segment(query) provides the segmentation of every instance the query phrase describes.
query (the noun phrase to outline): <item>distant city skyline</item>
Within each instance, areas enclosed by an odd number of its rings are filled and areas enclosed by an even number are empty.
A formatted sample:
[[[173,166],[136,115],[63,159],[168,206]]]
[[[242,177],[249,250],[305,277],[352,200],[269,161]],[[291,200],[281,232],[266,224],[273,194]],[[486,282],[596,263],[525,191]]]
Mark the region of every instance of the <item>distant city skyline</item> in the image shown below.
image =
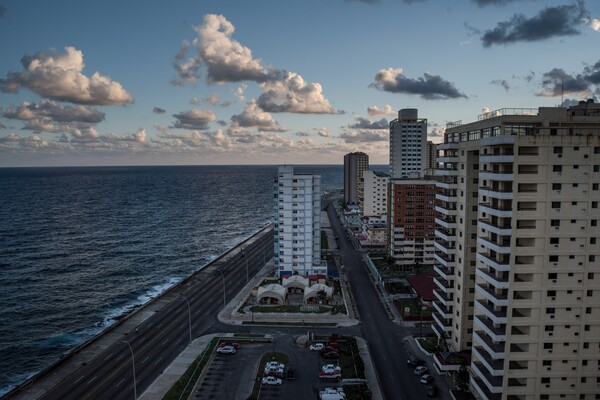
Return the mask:
[[[70,0],[57,2],[0,0],[0,123],[0,166],[234,164],[342,164],[344,154],[359,151],[368,153],[372,165],[389,163],[389,123],[402,108],[415,108],[428,119],[428,139],[439,143],[448,121],[474,122],[483,111],[504,108],[533,108],[572,104],[587,98],[600,99],[600,56],[596,51],[600,37],[600,2],[587,0],[460,0],[450,3],[439,0],[327,0],[245,2],[229,0],[216,2],[178,1],[127,2],[105,1],[100,5]]]

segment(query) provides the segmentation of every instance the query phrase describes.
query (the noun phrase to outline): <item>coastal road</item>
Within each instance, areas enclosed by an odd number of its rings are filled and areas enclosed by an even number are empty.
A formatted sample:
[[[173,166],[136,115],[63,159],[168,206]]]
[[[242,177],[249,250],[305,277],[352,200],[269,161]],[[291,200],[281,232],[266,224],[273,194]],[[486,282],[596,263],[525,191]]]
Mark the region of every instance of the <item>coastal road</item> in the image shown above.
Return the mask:
[[[164,370],[190,342],[190,331],[192,339],[201,334],[214,322],[216,316],[223,306],[223,298],[227,302],[241,290],[246,283],[246,274],[250,279],[273,255],[273,227],[270,227],[261,235],[217,260],[170,293],[171,300],[154,314],[62,381],[43,395],[40,399],[51,400],[133,399],[136,393],[140,395]]]

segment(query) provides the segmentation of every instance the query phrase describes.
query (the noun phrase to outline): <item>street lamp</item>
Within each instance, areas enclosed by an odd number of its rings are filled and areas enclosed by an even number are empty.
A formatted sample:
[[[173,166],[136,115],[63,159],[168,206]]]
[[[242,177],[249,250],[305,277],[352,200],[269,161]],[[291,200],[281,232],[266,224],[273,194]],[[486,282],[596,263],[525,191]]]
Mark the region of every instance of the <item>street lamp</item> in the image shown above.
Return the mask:
[[[249,281],[249,271],[248,258],[245,252],[242,252],[241,255],[242,258],[245,258],[246,264],[246,270],[247,284]]]
[[[222,275],[223,289],[223,299],[224,309],[226,305],[226,301],[225,284],[225,280],[223,272],[219,269],[215,269]]]
[[[133,374],[134,386],[133,384],[134,390],[134,399],[137,400],[137,384],[136,379],[135,364],[134,353],[132,348],[129,342],[125,340],[123,340],[121,341],[125,343],[128,345],[130,351],[131,351],[133,370]]]
[[[189,302],[187,298],[181,294],[179,294],[180,297],[184,299],[187,304],[189,313],[188,315],[189,317],[189,335],[190,345],[192,342],[192,330],[191,311],[191,307]]]

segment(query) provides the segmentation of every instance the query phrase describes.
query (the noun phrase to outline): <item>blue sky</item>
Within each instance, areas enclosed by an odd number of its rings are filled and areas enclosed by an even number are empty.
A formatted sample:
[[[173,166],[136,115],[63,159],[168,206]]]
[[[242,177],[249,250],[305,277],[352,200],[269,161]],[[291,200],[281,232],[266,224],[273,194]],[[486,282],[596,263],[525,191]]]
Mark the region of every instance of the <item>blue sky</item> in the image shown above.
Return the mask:
[[[418,0],[186,1],[111,1],[96,2],[0,0],[0,166],[215,164],[342,164],[344,154],[355,150],[368,153],[373,164],[388,163],[388,124],[400,108],[418,108],[420,117],[428,118],[431,139],[438,142],[448,121],[471,122],[485,109],[554,106],[600,95],[600,1],[509,0]]]

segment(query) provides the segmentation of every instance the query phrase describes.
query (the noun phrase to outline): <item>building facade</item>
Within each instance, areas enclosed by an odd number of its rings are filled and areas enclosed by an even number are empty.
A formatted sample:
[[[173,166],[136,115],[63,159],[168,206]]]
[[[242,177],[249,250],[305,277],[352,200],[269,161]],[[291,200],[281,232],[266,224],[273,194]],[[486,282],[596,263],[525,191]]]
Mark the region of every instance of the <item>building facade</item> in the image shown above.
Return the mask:
[[[363,174],[369,167],[369,158],[367,154],[362,152],[352,152],[354,153],[349,153],[344,156],[344,202],[347,204],[358,204],[362,211],[364,197]]]
[[[427,146],[425,168],[424,166],[426,176],[434,176],[434,170],[436,166],[436,160],[437,156],[436,143],[431,141],[427,141],[426,148]]]
[[[476,123],[448,124],[438,160],[437,178],[436,261],[434,329],[452,350],[471,350],[470,383],[473,391],[479,398],[508,400],[559,399],[597,399],[600,392],[600,182],[600,105],[589,101],[570,108],[504,109],[481,115]]]
[[[429,180],[401,180],[391,179],[389,186],[388,242],[388,250],[390,255],[396,259],[396,265],[405,270],[409,270],[415,266],[434,265],[435,221],[435,192],[436,188],[435,181]]]
[[[410,176],[422,177],[424,169],[426,168],[427,150],[427,119],[418,118],[418,109],[401,109],[398,113],[398,118],[390,121],[390,174],[393,179],[406,178]]]
[[[274,180],[275,218],[275,267],[279,275],[291,275],[295,273],[305,276],[311,274],[327,274],[326,264],[321,259],[321,246],[320,242],[321,226],[321,208],[320,175],[304,174],[295,174],[292,166],[279,166],[278,175]]]
[[[367,217],[376,216],[387,214],[387,199],[388,185],[390,177],[389,175],[381,172],[367,170],[363,172],[364,192],[364,197],[363,216]]]

